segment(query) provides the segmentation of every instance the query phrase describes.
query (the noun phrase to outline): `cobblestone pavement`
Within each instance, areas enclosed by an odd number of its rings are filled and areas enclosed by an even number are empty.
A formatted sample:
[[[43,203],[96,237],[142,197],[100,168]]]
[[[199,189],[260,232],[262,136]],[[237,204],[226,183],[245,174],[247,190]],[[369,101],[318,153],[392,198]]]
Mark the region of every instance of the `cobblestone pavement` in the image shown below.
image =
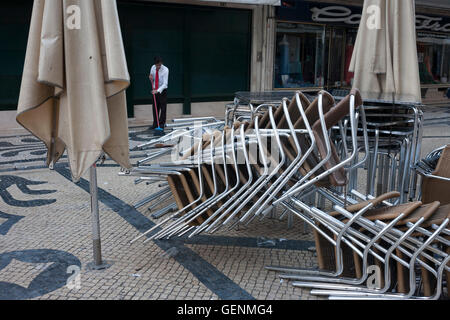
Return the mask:
[[[265,270],[265,265],[279,265],[317,268],[312,232],[298,219],[294,218],[293,227],[288,230],[286,216],[281,220],[274,218],[255,221],[247,227],[231,231],[171,240],[128,243],[133,239],[159,221],[152,218],[147,206],[134,207],[140,200],[161,188],[156,184],[134,184],[134,178],[118,176],[119,167],[109,160],[98,167],[98,178],[103,259],[112,264],[107,270],[93,271],[86,267],[92,260],[92,250],[89,185],[87,175],[76,185],[71,180],[66,158],[62,159],[51,171],[43,165],[46,152],[43,144],[30,135],[0,137],[0,299],[207,299],[319,299],[305,290],[293,287],[288,281],[281,281],[277,273]],[[450,108],[426,109],[423,153],[450,141]],[[131,158],[134,163],[146,155],[135,146],[152,137],[145,127],[132,127],[130,133]],[[169,204],[172,198],[157,205],[152,212]]]
[[[146,205],[136,209],[134,205],[150,194],[160,189],[157,185],[134,184],[134,178],[117,176],[120,168],[111,161],[107,161],[98,167],[98,177],[103,258],[113,265],[104,271],[90,271],[86,265],[92,261],[92,250],[89,185],[87,175],[76,185],[71,180],[66,157],[56,164],[54,171],[48,169],[42,164],[46,153],[43,144],[30,135],[0,137],[0,267],[0,299],[252,299],[315,299],[302,290],[280,281],[276,273],[265,270],[264,266],[270,264],[316,268],[314,253],[307,249],[314,245],[310,230],[306,234],[300,221],[294,221],[294,227],[287,231],[286,220],[267,219],[250,227],[210,236],[202,235],[192,238],[129,244],[130,240],[149,228],[157,221],[151,218]],[[134,150],[136,146],[152,137],[145,127],[130,128],[130,149]],[[133,162],[144,157],[143,151],[132,151],[130,156]],[[269,245],[260,244],[267,239],[271,240]],[[160,204],[155,210],[165,206],[170,202]]]

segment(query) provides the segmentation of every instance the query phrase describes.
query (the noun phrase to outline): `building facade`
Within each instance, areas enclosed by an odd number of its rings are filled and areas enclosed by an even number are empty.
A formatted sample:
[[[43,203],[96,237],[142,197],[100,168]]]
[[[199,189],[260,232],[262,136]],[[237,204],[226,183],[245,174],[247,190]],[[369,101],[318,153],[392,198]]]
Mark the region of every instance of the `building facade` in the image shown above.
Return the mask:
[[[212,101],[228,101],[233,99],[233,92],[241,90],[250,90],[250,74],[252,42],[252,10],[257,6],[229,5],[222,5],[216,2],[207,3],[198,1],[166,1],[162,2],[148,1],[135,1],[117,0],[123,38],[131,80],[131,85],[127,92],[129,117],[134,117],[134,105],[150,104],[152,99],[148,75],[155,56],[162,56],[170,71],[168,102],[180,106],[183,114],[191,114],[191,104]],[[15,110],[19,94],[33,1],[29,0],[0,2],[0,40],[2,44],[0,48],[0,111]]]
[[[331,0],[321,1],[283,0],[280,6],[240,4],[227,2],[191,0],[184,1],[176,0],[117,0],[124,43],[131,80],[131,85],[127,92],[129,117],[145,118],[151,115],[150,104],[152,100],[148,75],[154,56],[161,55],[170,70],[168,102],[168,115],[223,115],[225,104],[233,100],[235,91],[262,91],[299,89],[309,91],[344,89],[351,87],[352,75],[348,69],[364,0]],[[428,0],[417,5],[417,43],[423,99],[424,103],[450,103],[446,94],[450,84],[450,9],[439,9],[427,6]],[[0,111],[3,115],[0,119],[0,126],[14,122],[19,94],[33,1],[29,0],[0,1]]]
[[[351,58],[361,16],[363,1],[309,1],[287,0],[282,2],[282,6],[276,9],[276,27],[273,81],[273,89],[296,89],[311,90],[326,89],[331,91],[335,89],[347,89],[352,86],[353,74],[348,71]],[[423,104],[450,104],[450,98],[448,92],[450,85],[450,16],[448,10],[438,10],[416,3],[416,19],[417,47]]]

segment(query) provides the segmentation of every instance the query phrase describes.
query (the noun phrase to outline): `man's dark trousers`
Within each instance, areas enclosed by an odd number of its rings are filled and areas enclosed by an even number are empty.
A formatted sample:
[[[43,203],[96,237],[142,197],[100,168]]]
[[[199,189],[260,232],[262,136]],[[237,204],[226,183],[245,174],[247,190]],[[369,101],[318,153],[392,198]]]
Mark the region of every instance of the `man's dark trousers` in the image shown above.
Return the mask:
[[[163,129],[165,125],[166,121],[167,98],[167,88],[160,93],[156,93],[155,96],[158,111],[159,119],[159,127]],[[156,115],[155,107],[154,104],[152,109],[153,113],[153,127],[158,127],[158,125]]]

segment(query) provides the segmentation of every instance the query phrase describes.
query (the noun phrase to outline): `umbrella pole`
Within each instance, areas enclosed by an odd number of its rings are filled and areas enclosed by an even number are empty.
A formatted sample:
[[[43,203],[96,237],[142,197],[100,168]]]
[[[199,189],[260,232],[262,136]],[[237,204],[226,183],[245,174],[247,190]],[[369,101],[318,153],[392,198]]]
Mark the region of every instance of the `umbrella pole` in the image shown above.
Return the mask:
[[[92,234],[93,244],[93,259],[95,260],[88,265],[89,269],[99,270],[108,268],[111,264],[106,262],[102,261],[101,248],[100,227],[100,223],[98,201],[98,194],[97,179],[96,164],[94,163],[90,168],[90,184],[91,206]]]

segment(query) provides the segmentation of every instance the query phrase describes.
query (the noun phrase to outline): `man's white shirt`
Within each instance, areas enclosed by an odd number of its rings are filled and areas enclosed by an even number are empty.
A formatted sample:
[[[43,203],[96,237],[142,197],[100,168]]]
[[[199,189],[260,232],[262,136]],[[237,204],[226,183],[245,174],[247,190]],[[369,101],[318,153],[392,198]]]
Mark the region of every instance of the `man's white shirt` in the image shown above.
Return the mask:
[[[161,64],[161,68],[160,68],[158,73],[159,75],[159,88],[156,90],[160,93],[165,89],[169,88],[168,87],[168,84],[169,70],[166,66],[162,65]],[[153,79],[155,85],[156,79],[156,67],[154,64],[151,68],[150,74],[152,75],[154,80]]]

